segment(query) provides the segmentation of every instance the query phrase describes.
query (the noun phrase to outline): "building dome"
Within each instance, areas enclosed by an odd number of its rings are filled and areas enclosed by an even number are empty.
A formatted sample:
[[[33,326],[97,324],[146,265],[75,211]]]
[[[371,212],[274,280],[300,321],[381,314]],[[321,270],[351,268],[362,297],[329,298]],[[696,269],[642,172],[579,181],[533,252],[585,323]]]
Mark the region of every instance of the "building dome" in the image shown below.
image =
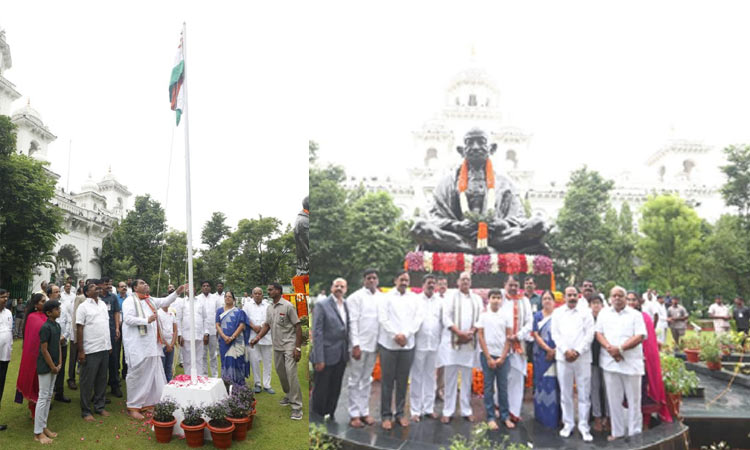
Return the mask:
[[[30,101],[28,101],[26,105],[13,113],[13,118],[20,116],[25,116],[29,118],[36,118],[39,122],[43,122],[40,113],[36,110],[30,106]]]
[[[91,176],[90,172],[88,178],[82,185],[81,188],[81,192],[96,192],[98,188],[96,183]]]

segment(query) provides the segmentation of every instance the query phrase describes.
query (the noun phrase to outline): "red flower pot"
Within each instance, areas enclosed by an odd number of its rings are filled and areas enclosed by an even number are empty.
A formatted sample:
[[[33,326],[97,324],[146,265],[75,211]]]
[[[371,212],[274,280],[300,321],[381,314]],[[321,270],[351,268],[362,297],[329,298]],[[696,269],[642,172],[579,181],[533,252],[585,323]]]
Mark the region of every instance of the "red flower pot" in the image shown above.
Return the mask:
[[[670,413],[675,420],[679,420],[679,416],[681,403],[681,397],[682,397],[681,393],[672,393],[666,392],[666,401],[668,409]]]
[[[249,420],[248,425],[248,430],[252,430],[254,417],[256,415],[257,411],[256,409],[257,399],[254,399],[251,406],[251,411],[248,416]]]
[[[706,363],[709,369],[715,371],[722,370],[721,361],[712,362],[708,361],[706,361]]]
[[[235,441],[245,441],[250,420],[250,417],[238,418],[227,417],[227,419],[234,424],[235,428],[233,432],[232,439]]]
[[[225,449],[230,447],[232,442],[232,435],[235,428],[234,424],[230,422],[230,425],[227,427],[216,427],[211,424],[213,420],[208,423],[207,427],[211,432],[214,448]]]
[[[169,443],[171,440],[173,432],[173,427],[177,420],[173,418],[170,422],[159,422],[154,419],[152,422],[155,432],[157,442],[162,443]]]
[[[183,422],[181,422],[180,426],[185,432],[186,441],[188,446],[192,448],[201,447],[204,445],[204,433],[203,429],[207,426],[204,419],[200,424],[195,426],[187,425]]]
[[[699,350],[695,349],[686,349],[685,352],[687,359],[688,362],[694,363],[698,363],[699,361]]]

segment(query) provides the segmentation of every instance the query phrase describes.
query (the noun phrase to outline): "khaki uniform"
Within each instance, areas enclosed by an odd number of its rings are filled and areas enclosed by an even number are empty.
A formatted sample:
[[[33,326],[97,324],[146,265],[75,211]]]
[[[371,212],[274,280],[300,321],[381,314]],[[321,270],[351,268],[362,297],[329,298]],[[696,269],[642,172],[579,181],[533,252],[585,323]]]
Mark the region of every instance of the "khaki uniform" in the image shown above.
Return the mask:
[[[293,356],[296,340],[296,327],[299,322],[296,310],[290,302],[282,298],[277,302],[268,305],[266,321],[269,325],[272,339],[272,345],[274,356],[274,365],[284,392],[294,411],[300,411],[302,407],[302,398],[301,389],[298,378],[297,363]]]

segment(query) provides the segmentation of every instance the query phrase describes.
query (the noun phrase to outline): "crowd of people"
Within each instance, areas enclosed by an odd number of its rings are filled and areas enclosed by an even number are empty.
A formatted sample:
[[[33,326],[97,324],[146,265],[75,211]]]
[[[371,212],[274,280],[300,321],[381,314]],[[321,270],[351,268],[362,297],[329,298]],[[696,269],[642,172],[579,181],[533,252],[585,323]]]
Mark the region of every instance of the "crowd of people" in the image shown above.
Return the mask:
[[[471,290],[471,273],[460,273],[455,289],[449,289],[447,278],[426,273],[421,289],[410,290],[409,272],[399,271],[391,289],[379,290],[378,272],[370,268],[363,273],[362,288],[347,297],[347,280],[340,278],[333,281],[329,297],[317,297],[313,317],[311,361],[315,367],[312,412],[326,419],[334,415],[342,385],[347,383],[349,425],[358,428],[376,423],[369,409],[373,368],[379,357],[381,380],[380,417],[382,429],[391,430],[396,422],[404,428],[427,417],[449,423],[456,416],[472,422],[478,420],[471,407],[472,369],[483,371],[484,419],[493,431],[501,425],[513,429],[521,419],[528,366],[533,366],[533,418],[548,428],[561,427],[559,434],[567,439],[577,427],[584,441],[592,441],[591,422],[595,432],[608,432],[608,440],[639,434],[653,420],[672,422],[667,406],[659,355],[669,329],[677,343],[684,334],[690,317],[677,296],[659,295],[652,288],[642,295],[615,285],[606,296],[598,292],[592,280],[564,288],[562,302],[550,290],[538,291],[533,277],[525,276],[522,289],[516,276],[508,276],[502,289],[490,289],[486,302]],[[733,309],[738,328],[746,327],[749,312],[740,298]],[[716,321],[728,321],[730,315],[718,297],[708,314]],[[436,410],[436,399],[444,399],[442,410]]]
[[[285,395],[279,403],[292,409],[290,419],[302,420],[302,396],[296,368],[301,356],[302,331],[295,307],[282,297],[282,286],[276,282],[267,286],[268,300],[259,286],[239,301],[231,291],[224,291],[224,283],[218,283],[213,294],[211,283],[204,280],[192,306],[185,294],[188,284],[176,288],[170,284],[165,298],[155,298],[150,295],[150,287],[144,280],[134,279],[119,282],[115,293],[110,277],[81,281],[75,290],[70,278],[61,287],[45,281],[26,303],[17,302],[15,316],[8,306],[9,291],[0,288],[0,401],[3,394],[14,338],[23,339],[15,401],[21,404],[25,398],[34,421],[34,439],[44,444],[52,443],[57,434],[46,427],[52,400],[70,404],[71,399],[65,395],[64,384],[67,363],[67,389],[80,391],[81,418],[92,423],[95,415],[110,416],[105,406],[112,401],[105,396],[108,385],[113,396],[122,398],[121,380],[125,379],[127,414],[136,419],[152,414],[154,405],[160,400],[164,385],[172,379],[176,349],[186,374],[191,375],[191,348],[195,347],[197,375],[219,377],[219,360],[221,364],[221,377],[228,389],[230,384],[245,385],[252,369],[255,393],[276,394],[271,387],[271,356]],[[8,428],[0,425],[0,432]]]

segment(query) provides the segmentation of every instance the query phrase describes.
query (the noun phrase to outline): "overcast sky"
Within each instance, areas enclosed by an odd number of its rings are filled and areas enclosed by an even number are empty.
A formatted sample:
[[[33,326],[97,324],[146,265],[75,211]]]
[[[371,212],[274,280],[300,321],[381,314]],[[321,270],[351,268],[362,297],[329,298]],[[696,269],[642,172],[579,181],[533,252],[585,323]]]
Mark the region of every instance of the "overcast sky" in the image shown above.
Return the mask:
[[[174,128],[174,114],[169,107],[168,84],[183,21],[188,23],[188,55],[189,111],[192,178],[194,242],[199,243],[201,228],[213,211],[224,211],[233,227],[242,218],[256,218],[260,213],[292,224],[308,190],[307,142],[303,132],[295,130],[301,121],[300,66],[294,55],[299,53],[295,21],[280,4],[274,9],[260,8],[261,2],[253,3],[132,1],[121,3],[93,1],[8,1],[0,6],[0,28],[5,28],[14,66],[4,74],[24,97],[13,105],[16,110],[30,98],[32,107],[39,111],[44,122],[58,138],[48,148],[53,170],[62,175],[60,183],[76,192],[91,172],[97,182],[109,170],[136,195],[148,193],[165,206],[169,176],[167,215],[169,226],[180,229],[186,228],[183,127]],[[67,173],[68,149],[72,139],[71,170]],[[171,170],[168,170],[173,131],[174,139]]]
[[[750,27],[746,26],[750,6],[739,2],[553,2],[399,2],[397,8],[378,2],[365,9],[358,1],[338,5],[337,15],[321,18],[309,40],[320,52],[318,62],[321,69],[311,73],[310,103],[318,107],[318,114],[311,117],[311,137],[320,142],[322,159],[345,165],[348,172],[360,175],[404,172],[404,152],[413,151],[411,134],[443,107],[445,88],[456,73],[467,68],[472,46],[476,49],[477,62],[496,80],[506,125],[515,125],[533,134],[529,154],[518,155],[522,165],[531,166],[543,177],[567,181],[569,171],[585,163],[612,176],[625,169],[634,171],[644,168],[646,159],[672,137],[699,140],[720,148],[734,142],[750,142]]]

